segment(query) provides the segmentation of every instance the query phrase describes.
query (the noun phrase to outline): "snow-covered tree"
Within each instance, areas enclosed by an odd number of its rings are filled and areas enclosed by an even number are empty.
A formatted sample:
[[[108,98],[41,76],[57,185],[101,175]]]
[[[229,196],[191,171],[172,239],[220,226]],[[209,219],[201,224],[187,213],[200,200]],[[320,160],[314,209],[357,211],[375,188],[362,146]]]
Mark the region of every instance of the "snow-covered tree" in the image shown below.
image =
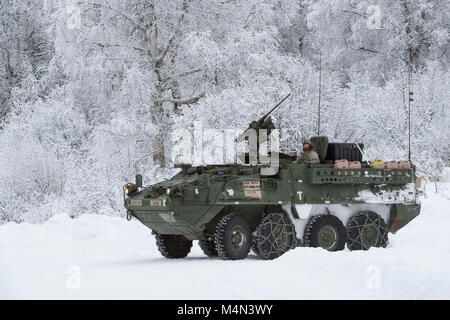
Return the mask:
[[[75,0],[18,1],[0,0],[0,221],[42,221],[56,212],[64,211],[74,216],[84,213],[123,215],[121,187],[137,173],[142,173],[147,184],[170,176],[174,172],[170,158],[173,130],[192,127],[194,121],[202,121],[203,128],[230,129],[245,129],[250,122],[259,118],[288,93],[293,94],[272,115],[275,124],[280,130],[282,151],[293,154],[300,151],[302,139],[318,134],[318,109],[320,96],[320,134],[329,136],[333,142],[362,142],[369,159],[401,160],[408,158],[408,107],[409,91],[413,92],[411,107],[411,156],[419,171],[430,179],[437,180],[449,162],[449,50],[449,1],[378,0],[374,2],[350,0],[275,0],[224,1],[188,0],[167,1],[159,0]],[[214,145],[214,139],[205,139],[207,148]]]

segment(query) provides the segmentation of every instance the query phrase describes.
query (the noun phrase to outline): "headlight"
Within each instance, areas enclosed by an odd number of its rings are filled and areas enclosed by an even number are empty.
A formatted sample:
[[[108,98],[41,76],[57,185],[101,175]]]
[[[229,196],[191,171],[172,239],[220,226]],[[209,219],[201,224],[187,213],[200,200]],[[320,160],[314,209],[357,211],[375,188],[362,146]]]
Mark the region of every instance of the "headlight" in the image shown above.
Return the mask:
[[[168,188],[166,190],[166,194],[169,195],[171,190],[172,189]]]
[[[136,185],[134,185],[130,183],[131,184],[126,185],[124,188],[124,195],[128,195],[137,190]]]

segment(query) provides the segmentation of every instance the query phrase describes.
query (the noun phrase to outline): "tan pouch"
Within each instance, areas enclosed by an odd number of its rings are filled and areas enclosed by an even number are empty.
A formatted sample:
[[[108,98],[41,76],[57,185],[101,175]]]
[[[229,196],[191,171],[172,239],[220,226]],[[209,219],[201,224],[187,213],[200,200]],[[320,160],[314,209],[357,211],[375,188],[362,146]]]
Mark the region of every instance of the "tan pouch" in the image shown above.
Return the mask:
[[[334,168],[340,169],[349,168],[348,160],[344,159],[340,160],[336,160],[335,159]]]
[[[389,169],[395,169],[399,168],[399,164],[395,161],[389,161],[385,162],[385,167]]]
[[[353,161],[349,163],[349,168],[353,169],[357,169],[361,168],[361,163],[358,161]]]
[[[405,169],[409,169],[411,168],[411,164],[410,161],[406,160],[407,161],[400,161],[399,167]]]

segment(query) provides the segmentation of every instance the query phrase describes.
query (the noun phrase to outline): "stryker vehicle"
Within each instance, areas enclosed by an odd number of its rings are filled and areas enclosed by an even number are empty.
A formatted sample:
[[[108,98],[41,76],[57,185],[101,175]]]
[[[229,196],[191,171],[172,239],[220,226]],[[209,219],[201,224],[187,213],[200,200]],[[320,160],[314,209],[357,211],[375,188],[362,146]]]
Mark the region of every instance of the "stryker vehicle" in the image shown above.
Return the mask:
[[[128,218],[134,217],[150,229],[155,236],[159,251],[165,258],[182,258],[187,256],[191,249],[193,240],[198,240],[202,250],[208,256],[234,260],[247,258],[250,250],[263,259],[273,259],[296,247],[319,247],[331,251],[343,250],[347,244],[348,250],[367,250],[371,247],[386,247],[388,243],[388,232],[396,233],[420,213],[420,202],[418,197],[415,168],[401,169],[373,168],[364,162],[359,169],[338,169],[333,166],[333,160],[346,159],[350,161],[361,161],[363,145],[354,143],[342,144],[328,143],[328,137],[311,137],[311,142],[320,159],[320,164],[297,164],[294,157],[279,153],[279,170],[274,175],[261,175],[261,169],[268,166],[260,163],[254,165],[238,164],[197,166],[179,165],[181,171],[170,179],[144,188],[141,175],[136,175],[136,183],[124,185],[124,202]],[[261,128],[273,128],[268,112],[261,120],[252,123],[249,127],[257,130]]]

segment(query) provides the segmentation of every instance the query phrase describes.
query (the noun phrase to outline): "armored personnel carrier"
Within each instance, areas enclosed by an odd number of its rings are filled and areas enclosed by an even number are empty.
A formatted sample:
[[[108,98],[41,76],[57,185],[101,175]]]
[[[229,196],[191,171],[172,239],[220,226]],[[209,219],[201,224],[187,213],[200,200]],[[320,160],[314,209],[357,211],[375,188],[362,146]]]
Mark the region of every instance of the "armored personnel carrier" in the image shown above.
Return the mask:
[[[273,259],[296,247],[318,247],[331,251],[343,250],[346,246],[350,250],[367,250],[371,247],[386,247],[388,243],[388,234],[397,232],[420,213],[420,203],[417,192],[415,168],[375,168],[366,163],[361,163],[360,168],[335,168],[334,160],[362,161],[362,145],[353,143],[343,144],[329,143],[327,137],[320,136],[310,139],[320,159],[320,164],[297,164],[294,157],[279,153],[279,170],[274,175],[262,175],[260,170],[266,166],[261,164],[250,165],[240,164],[199,166],[180,165],[180,172],[168,180],[144,188],[141,175],[136,175],[136,183],[124,185],[124,202],[128,218],[134,217],[151,229],[160,252],[165,258],[182,258],[187,256],[191,249],[193,240],[198,240],[202,250],[208,256],[234,260],[247,258],[250,250],[263,259]],[[250,127],[255,129],[272,126],[270,119],[267,115],[259,121],[253,122]]]

